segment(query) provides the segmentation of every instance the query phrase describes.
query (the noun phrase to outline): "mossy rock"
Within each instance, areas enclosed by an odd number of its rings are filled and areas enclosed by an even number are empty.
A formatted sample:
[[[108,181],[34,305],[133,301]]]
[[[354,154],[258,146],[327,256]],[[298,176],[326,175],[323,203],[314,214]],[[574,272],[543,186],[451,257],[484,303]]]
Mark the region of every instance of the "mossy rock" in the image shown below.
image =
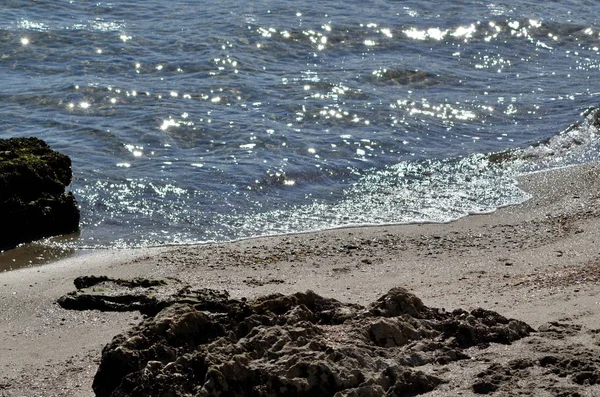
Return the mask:
[[[78,230],[80,214],[73,194],[65,190],[72,180],[71,162],[70,158],[53,150],[43,141],[37,138],[12,138],[10,139],[0,139],[0,226],[0,250],[9,249],[19,244],[50,236],[71,233]]]

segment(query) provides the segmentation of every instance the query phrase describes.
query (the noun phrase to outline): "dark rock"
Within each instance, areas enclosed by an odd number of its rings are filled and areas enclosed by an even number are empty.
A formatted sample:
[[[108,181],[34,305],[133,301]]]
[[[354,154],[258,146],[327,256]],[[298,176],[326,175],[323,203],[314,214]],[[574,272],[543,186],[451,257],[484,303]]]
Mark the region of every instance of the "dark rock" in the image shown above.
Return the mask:
[[[573,351],[566,354],[556,355],[549,355],[541,357],[538,362],[539,366],[561,377],[566,377],[570,376],[575,383],[582,385],[589,385],[600,384],[600,358],[595,354],[583,351],[578,351],[574,348]]]
[[[377,385],[366,385],[354,388],[342,391],[335,394],[334,397],[385,397],[386,395],[385,390],[381,386]]]
[[[529,366],[516,365],[518,366],[509,365],[505,366],[498,363],[494,363],[486,370],[477,375],[478,380],[476,380],[472,387],[474,392],[477,394],[489,394],[495,392],[502,386],[510,382],[514,382],[524,376],[517,370],[522,367],[527,369]]]
[[[418,368],[428,364],[449,362],[469,358],[463,349],[474,345],[498,341],[506,343],[528,335],[531,329],[526,324],[481,310],[470,313],[459,310],[452,312],[426,307],[418,298],[401,288],[393,289],[367,308],[322,297],[310,291],[288,295],[275,294],[251,300],[232,300],[226,292],[185,287],[172,280],[161,283],[139,280],[121,280],[102,277],[90,277],[76,281],[82,289],[61,299],[61,306],[82,309],[123,309],[113,303],[116,296],[136,302],[127,306],[129,310],[139,310],[152,315],[128,332],[117,336],[103,349],[101,362],[93,384],[97,396],[260,396],[371,397],[417,395],[433,390],[446,380]],[[463,332],[470,334],[468,338],[459,336]]]
[[[444,322],[445,331],[447,335],[455,338],[458,345],[462,347],[478,345],[483,347],[492,342],[497,343],[508,344],[521,338],[524,333],[528,334],[535,331],[524,322],[512,319],[508,319],[495,312],[479,308],[469,313],[459,309],[452,312],[455,316],[451,319]]]
[[[563,339],[567,336],[571,336],[576,334],[581,331],[582,328],[581,325],[576,324],[572,324],[561,322],[553,321],[541,325],[538,329],[538,332],[542,333],[547,336],[557,339]]]
[[[376,345],[384,347],[402,346],[407,344],[411,341],[421,339],[425,334],[424,332],[416,329],[412,326],[410,317],[406,318],[380,318],[369,325],[369,334],[372,340]]]
[[[599,126],[600,128],[600,109],[599,109],[595,111],[594,111],[592,116],[591,117],[592,125],[598,128]]]
[[[478,394],[488,394],[501,391],[507,395],[533,395],[530,389],[516,390],[515,385],[521,383],[525,388],[530,383],[528,378],[552,375],[567,379],[572,383],[556,388],[551,380],[541,387],[546,388],[551,395],[562,396],[580,396],[577,385],[585,387],[600,384],[600,359],[595,351],[590,351],[578,346],[556,347],[555,354],[541,356],[537,359],[522,358],[513,360],[504,365],[497,363],[493,363],[484,371],[478,374],[476,380],[472,386],[473,391]]]
[[[146,315],[155,315],[167,306],[177,303],[184,303],[191,304],[200,310],[211,310],[215,311],[228,310],[234,310],[227,293],[206,289],[195,291],[175,278],[161,279],[145,279],[141,278],[127,279],[115,279],[104,276],[83,276],[75,279],[74,283],[78,290],[58,298],[58,302],[63,308],[71,310],[92,310],[122,312],[137,311]]]
[[[444,80],[436,75],[425,71],[419,70],[393,69],[385,69],[377,71],[372,74],[371,79],[389,85],[405,85],[425,87],[439,84]]]
[[[0,230],[0,249],[9,249],[19,244],[50,236],[71,233],[77,231],[79,226],[79,211],[72,193],[64,191],[72,179],[71,162],[69,157],[54,151],[42,140],[35,138],[12,138],[10,139],[0,139],[0,222],[3,226]]]
[[[381,297],[370,306],[370,311],[375,315],[386,317],[393,317],[405,314],[418,318],[425,310],[424,314],[428,314],[426,308],[421,300],[413,294],[412,294],[405,289],[400,287],[397,287],[392,289],[386,294]]]
[[[112,279],[105,276],[82,276],[75,279],[74,282],[75,287],[79,290],[96,286],[103,283],[112,282],[117,285],[127,288],[137,288],[135,287],[149,288],[168,285],[169,283],[178,280],[172,279],[169,280],[165,279],[154,279],[136,278],[124,280],[122,279]]]

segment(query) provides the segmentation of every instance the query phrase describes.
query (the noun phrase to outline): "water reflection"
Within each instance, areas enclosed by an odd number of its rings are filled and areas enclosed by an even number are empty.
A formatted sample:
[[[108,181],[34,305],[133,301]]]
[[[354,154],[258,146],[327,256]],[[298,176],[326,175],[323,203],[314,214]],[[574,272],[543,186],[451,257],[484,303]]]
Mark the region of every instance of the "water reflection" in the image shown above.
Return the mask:
[[[74,184],[84,215],[84,244],[126,239],[164,242],[176,239],[230,238],[264,231],[262,221],[236,229],[256,212],[269,219],[269,232],[327,226],[314,220],[324,213],[336,222],[383,222],[376,206],[361,205],[367,201],[381,202],[383,193],[397,197],[405,186],[422,193],[417,186],[391,182],[395,164],[428,164],[416,170],[437,177],[438,194],[475,206],[483,193],[469,201],[455,194],[459,189],[446,174],[447,169],[424,161],[469,158],[474,154],[526,146],[552,135],[577,119],[580,108],[597,103],[591,80],[600,66],[596,5],[580,4],[577,9],[556,2],[529,7],[509,0],[507,4],[459,3],[380,2],[368,8],[361,3],[294,5],[278,1],[202,3],[192,2],[169,8],[163,0],[150,0],[142,4],[26,2],[18,0],[0,10],[1,19],[8,21],[2,28],[0,68],[7,81],[0,93],[0,120],[10,126],[9,135],[37,134],[72,156],[76,173]],[[398,208],[388,201],[382,214],[394,220],[409,220],[419,212],[417,200],[410,211],[394,214]],[[379,187],[359,188],[364,181],[381,183],[382,196],[373,194]],[[435,206],[435,201],[418,195],[421,205]],[[469,173],[468,167],[455,167],[455,172]],[[225,213],[236,215],[220,225]],[[284,207],[289,211],[282,215],[271,215]],[[433,216],[435,209],[419,213]]]
[[[66,243],[77,238],[78,234],[71,234],[73,235],[61,236],[52,238],[31,243],[23,244],[13,249],[4,251],[0,251],[0,272],[27,267],[42,265],[61,259],[67,258],[76,254],[76,249],[70,247]]]

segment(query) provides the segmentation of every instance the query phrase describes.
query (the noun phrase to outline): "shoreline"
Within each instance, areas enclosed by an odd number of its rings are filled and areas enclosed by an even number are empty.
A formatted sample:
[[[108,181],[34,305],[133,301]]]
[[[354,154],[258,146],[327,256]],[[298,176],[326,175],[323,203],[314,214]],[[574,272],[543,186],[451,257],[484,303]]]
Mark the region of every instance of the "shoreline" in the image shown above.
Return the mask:
[[[551,321],[565,324],[564,329],[580,328],[550,343],[543,339],[540,343],[564,349],[576,343],[598,353],[597,326],[600,322],[600,251],[595,236],[600,235],[600,164],[588,164],[528,174],[519,178],[519,186],[534,197],[524,203],[503,207],[490,214],[470,215],[452,222],[341,228],[323,231],[246,239],[236,242],[121,250],[101,250],[73,256],[47,264],[0,273],[0,396],[27,395],[93,396],[91,385],[102,349],[113,337],[142,320],[139,313],[76,312],[64,310],[55,303],[60,296],[74,290],[73,278],[84,275],[106,275],[112,277],[176,277],[196,287],[225,289],[234,297],[254,297],[271,293],[291,293],[310,289],[323,296],[346,302],[364,304],[373,301],[393,287],[401,286],[416,294],[428,306],[449,309],[481,307],[526,322],[536,329]],[[504,362],[531,350],[527,339],[508,346],[494,346],[473,354],[474,362],[448,365],[449,383],[426,395],[472,394],[461,377],[472,377],[490,360]],[[594,385],[577,391],[583,395],[600,394],[600,386]]]

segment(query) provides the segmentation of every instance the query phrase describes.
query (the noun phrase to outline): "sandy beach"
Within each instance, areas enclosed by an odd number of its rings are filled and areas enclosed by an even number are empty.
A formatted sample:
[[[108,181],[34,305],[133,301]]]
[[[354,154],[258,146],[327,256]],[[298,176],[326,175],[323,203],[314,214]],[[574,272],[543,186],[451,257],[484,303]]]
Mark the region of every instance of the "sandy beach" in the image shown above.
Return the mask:
[[[141,314],[63,310],[56,302],[59,297],[74,290],[73,279],[83,275],[104,275],[118,278],[141,277],[174,277],[193,286],[226,290],[234,297],[255,297],[273,292],[288,293],[311,290],[325,297],[366,305],[394,287],[401,286],[416,294],[429,307],[470,310],[479,307],[526,322],[538,332],[510,345],[492,345],[486,349],[472,348],[471,359],[450,363],[440,368],[422,368],[443,373],[447,382],[425,396],[474,395],[473,381],[494,362],[504,367],[520,357],[532,358],[551,353],[566,360],[589,357],[588,363],[600,374],[600,269],[600,165],[593,164],[528,175],[519,180],[520,187],[532,195],[530,200],[520,205],[502,208],[491,214],[470,216],[448,224],[398,225],[341,229],[312,233],[252,239],[232,243],[143,249],[84,252],[48,264],[0,273],[0,396],[94,396],[91,386],[99,362],[102,348],[115,336],[141,321]],[[494,395],[600,396],[600,384],[573,382],[569,372],[558,373],[536,367],[526,371],[515,371]]]

